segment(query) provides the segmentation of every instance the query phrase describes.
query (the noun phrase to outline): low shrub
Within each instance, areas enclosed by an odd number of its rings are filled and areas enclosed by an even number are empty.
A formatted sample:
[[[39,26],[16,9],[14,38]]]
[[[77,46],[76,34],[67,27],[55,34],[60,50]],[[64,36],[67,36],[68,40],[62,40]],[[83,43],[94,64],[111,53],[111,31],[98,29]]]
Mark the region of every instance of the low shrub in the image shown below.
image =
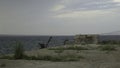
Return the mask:
[[[76,46],[74,47],[70,47],[67,49],[76,50],[88,50],[88,48],[81,46]]]
[[[103,45],[99,47],[100,50],[105,51],[113,51],[117,50],[115,46],[113,45]]]
[[[0,67],[6,67],[6,65],[7,64],[4,63],[0,64]]]
[[[40,56],[27,56],[24,58],[22,59],[29,60],[41,60],[50,61],[59,62],[72,61],[77,61],[81,58],[82,58],[84,57],[76,56],[70,56],[62,55],[58,56],[58,55],[53,56],[47,55],[41,56],[43,55],[38,55]]]
[[[65,48],[63,47],[50,47],[52,48],[48,48],[48,50],[65,50]]]
[[[14,59],[22,59],[24,56],[24,50],[23,46],[20,42],[16,42],[16,44],[14,52]]]
[[[16,59],[14,60],[19,59],[32,60],[39,60],[52,61],[62,62],[67,61],[79,61],[81,57],[82,58],[84,57],[77,55],[79,54],[74,54],[70,52],[65,54],[63,54],[64,50],[86,50],[86,48],[77,46],[72,46],[64,48],[66,47],[64,47],[56,48],[51,50],[56,50],[54,52],[58,54],[52,55],[44,55],[30,56],[24,54],[24,50],[22,45],[19,43],[16,44],[15,52],[13,56],[4,56],[1,58],[8,59]]]
[[[88,48],[87,47],[79,46],[70,46],[66,47],[59,47],[49,48],[49,50],[88,50]]]
[[[54,52],[58,54],[58,56],[62,55],[60,54],[64,52],[63,48],[62,50],[55,50]]]
[[[63,56],[57,56],[51,57],[53,58],[49,60],[52,61],[61,62],[74,61],[79,61],[80,58],[79,57],[75,57],[74,55],[74,57],[62,55]]]
[[[5,56],[1,56],[0,59],[15,59],[11,56],[3,55]]]
[[[44,55],[32,56],[27,56],[27,55],[22,58],[22,59],[27,60],[43,60],[48,61],[61,62],[74,61],[78,61],[82,58],[84,58],[84,57],[76,55],[71,54],[67,54],[65,55],[56,55],[52,56],[48,55]],[[13,59],[15,57],[8,57],[10,56],[5,57],[3,56],[4,59],[11,59],[12,58]]]

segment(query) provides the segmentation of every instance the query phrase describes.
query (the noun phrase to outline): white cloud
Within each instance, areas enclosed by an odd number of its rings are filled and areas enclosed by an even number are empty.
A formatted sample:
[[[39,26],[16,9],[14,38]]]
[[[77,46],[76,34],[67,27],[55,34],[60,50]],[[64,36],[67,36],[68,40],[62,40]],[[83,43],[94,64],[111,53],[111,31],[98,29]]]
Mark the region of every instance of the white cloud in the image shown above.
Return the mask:
[[[113,2],[119,3],[115,5],[120,6],[120,0],[113,0]]]
[[[120,2],[120,0],[102,0],[98,1],[94,0],[83,0],[85,1],[77,0],[61,0],[58,5],[54,6],[53,10],[57,12],[53,14],[55,14],[54,17],[57,18],[83,18],[81,19],[86,18],[94,18],[98,16],[104,16],[106,14],[111,14],[115,12],[113,12],[114,8],[119,9],[115,6],[117,6],[120,4],[117,2]]]
[[[52,10],[57,12],[57,11],[61,12],[59,11],[67,11],[76,10],[74,11],[79,10],[96,10],[109,9],[119,7],[120,3],[119,5],[120,1],[120,0],[83,0],[85,1],[81,0],[60,0],[62,1],[58,1],[60,2],[52,8]]]
[[[120,0],[112,0],[115,2],[120,2]]]
[[[61,10],[65,8],[65,6],[61,4],[57,5],[55,5],[52,9],[52,11],[57,11]]]
[[[89,11],[75,11],[67,12],[59,14],[58,14],[55,16],[53,17],[58,18],[76,18],[74,19],[79,18],[94,18],[98,16],[104,16],[106,14],[112,14],[114,12],[112,12],[108,10],[109,11],[101,10],[91,10]]]

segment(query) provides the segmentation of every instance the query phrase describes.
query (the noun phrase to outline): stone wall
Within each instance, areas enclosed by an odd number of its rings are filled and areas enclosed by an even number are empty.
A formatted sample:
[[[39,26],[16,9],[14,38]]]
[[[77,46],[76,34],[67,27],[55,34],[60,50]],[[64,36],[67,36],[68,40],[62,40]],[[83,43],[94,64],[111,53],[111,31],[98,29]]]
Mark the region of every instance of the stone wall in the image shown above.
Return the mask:
[[[98,42],[98,35],[91,35],[87,34],[89,35],[76,35],[75,38],[75,43],[78,44],[83,44],[81,43],[88,44],[97,44]]]

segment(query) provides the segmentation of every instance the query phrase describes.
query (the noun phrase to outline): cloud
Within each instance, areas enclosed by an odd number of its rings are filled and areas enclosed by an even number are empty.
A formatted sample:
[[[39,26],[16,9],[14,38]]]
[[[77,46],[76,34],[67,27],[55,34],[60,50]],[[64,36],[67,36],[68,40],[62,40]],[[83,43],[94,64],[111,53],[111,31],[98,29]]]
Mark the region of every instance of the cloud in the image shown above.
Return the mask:
[[[64,9],[66,7],[63,5],[55,5],[52,9],[52,11],[58,11]]]
[[[61,0],[58,4],[54,6],[55,7],[51,9],[58,10],[60,11],[58,12],[63,11],[68,11],[71,10],[69,11],[74,10],[96,10],[109,9],[117,7],[120,7],[119,3],[120,5],[120,0]],[[63,9],[64,8],[66,9]]]
[[[67,12],[55,15],[54,17],[57,18],[78,18],[76,19],[81,18],[83,19],[84,18],[91,18],[89,19],[94,18],[98,16],[104,16],[106,14],[112,14],[114,12],[109,11],[99,10],[95,10],[93,11],[75,11]]]
[[[98,0],[100,1],[96,0],[83,0],[85,1],[81,0],[64,0],[60,1],[57,5],[54,6],[54,10],[55,14],[54,12],[54,18],[94,18],[98,16],[102,16],[101,15],[113,13],[112,11],[114,11],[112,9],[120,7],[120,0]]]
[[[120,0],[114,0],[112,1],[118,3],[117,6],[120,6]]]
[[[115,2],[120,2],[120,0],[112,0]]]

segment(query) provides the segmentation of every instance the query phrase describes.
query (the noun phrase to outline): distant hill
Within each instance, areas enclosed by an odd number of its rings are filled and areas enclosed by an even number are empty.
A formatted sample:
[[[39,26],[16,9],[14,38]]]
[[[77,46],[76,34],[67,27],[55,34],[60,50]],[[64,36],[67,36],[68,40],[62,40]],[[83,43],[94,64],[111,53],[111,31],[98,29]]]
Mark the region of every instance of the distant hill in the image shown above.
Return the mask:
[[[112,31],[114,32],[104,33],[100,35],[120,35],[120,31]]]

